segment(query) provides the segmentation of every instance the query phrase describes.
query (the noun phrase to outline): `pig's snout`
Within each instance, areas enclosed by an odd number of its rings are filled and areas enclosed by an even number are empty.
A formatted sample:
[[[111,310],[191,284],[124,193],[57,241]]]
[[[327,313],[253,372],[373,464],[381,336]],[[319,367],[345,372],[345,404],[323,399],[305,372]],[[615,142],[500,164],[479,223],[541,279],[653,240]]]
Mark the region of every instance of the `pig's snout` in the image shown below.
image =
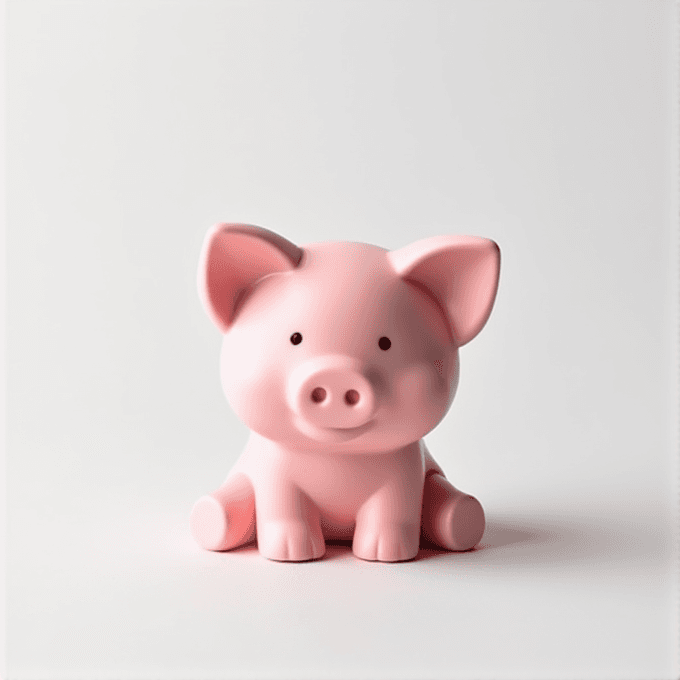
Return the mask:
[[[310,360],[297,368],[290,377],[288,394],[289,404],[295,413],[311,423],[319,427],[344,429],[358,427],[372,418],[375,408],[375,394],[371,384],[362,373],[360,363],[348,357],[330,356]]]

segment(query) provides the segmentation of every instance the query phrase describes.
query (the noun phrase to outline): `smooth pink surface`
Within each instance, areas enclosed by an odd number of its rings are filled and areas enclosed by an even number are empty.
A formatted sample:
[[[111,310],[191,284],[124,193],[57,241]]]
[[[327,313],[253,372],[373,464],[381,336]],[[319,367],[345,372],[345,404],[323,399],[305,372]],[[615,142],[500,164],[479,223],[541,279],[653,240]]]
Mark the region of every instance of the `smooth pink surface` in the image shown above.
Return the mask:
[[[197,501],[190,520],[196,542],[210,550],[227,550],[257,538],[260,553],[271,559],[301,561],[323,556],[326,538],[352,538],[354,554],[366,560],[399,561],[416,556],[421,534],[448,550],[468,550],[478,543],[484,531],[484,513],[478,501],[451,486],[421,440],[448,412],[458,383],[458,348],[472,339],[488,320],[498,285],[500,254],[494,241],[470,236],[442,236],[423,239],[393,252],[363,243],[329,242],[298,247],[273,232],[254,226],[221,224],[212,229],[206,237],[199,270],[199,291],[209,316],[225,335],[221,358],[221,381],[229,403],[252,432],[248,444],[222,487]]]

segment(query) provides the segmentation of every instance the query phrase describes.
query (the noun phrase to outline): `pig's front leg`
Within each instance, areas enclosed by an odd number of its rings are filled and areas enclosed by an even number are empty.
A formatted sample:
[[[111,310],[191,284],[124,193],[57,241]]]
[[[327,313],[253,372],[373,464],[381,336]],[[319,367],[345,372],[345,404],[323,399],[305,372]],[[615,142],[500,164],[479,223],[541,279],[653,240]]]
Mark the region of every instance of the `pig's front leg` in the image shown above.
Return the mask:
[[[325,543],[320,523],[320,515],[317,507],[300,489],[291,482],[278,480],[274,483],[257,489],[256,494],[257,514],[257,538],[259,551],[266,558],[278,561],[304,561],[319,558],[325,554]]]
[[[353,551],[356,556],[364,560],[391,562],[409,560],[417,555],[419,547],[421,516],[421,497],[420,488],[416,494],[399,480],[393,480],[381,488],[362,505],[357,515],[353,544]]]

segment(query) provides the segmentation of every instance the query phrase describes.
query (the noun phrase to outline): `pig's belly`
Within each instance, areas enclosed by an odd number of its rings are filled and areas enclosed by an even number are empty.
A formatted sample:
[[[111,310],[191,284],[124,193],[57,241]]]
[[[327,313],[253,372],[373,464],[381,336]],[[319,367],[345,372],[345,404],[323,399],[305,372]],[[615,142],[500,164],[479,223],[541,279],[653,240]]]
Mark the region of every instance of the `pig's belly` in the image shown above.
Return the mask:
[[[354,533],[355,523],[354,518],[351,518],[321,513],[321,527],[325,539],[343,539],[348,540],[352,539]]]
[[[320,521],[324,537],[328,539],[351,539],[354,531],[357,514],[365,503],[388,482],[378,476],[360,479],[347,474],[343,480],[341,475],[334,475],[324,476],[318,475],[313,486],[306,486],[303,480],[298,480],[299,486],[319,511]],[[413,491],[414,495],[421,492],[418,482],[414,480]]]
[[[306,490],[307,495],[319,511],[322,530],[325,538],[332,539],[351,539],[353,535],[357,514],[361,506],[377,488],[370,489],[362,488],[343,488],[340,484],[339,487],[322,490],[317,488]]]

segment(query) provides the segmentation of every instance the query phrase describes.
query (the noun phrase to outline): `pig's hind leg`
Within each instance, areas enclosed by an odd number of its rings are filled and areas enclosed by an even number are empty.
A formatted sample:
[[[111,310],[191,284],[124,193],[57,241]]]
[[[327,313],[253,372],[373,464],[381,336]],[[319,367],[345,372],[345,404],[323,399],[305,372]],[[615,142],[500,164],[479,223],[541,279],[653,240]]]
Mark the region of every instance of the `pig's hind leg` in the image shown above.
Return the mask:
[[[255,537],[255,498],[252,485],[247,476],[241,473],[237,473],[230,476],[221,487],[209,495],[204,496],[195,503],[191,515],[190,522],[192,534],[199,545],[208,550],[221,551],[228,550],[252,541]]]
[[[440,546],[453,551],[463,551],[471,549],[481,540],[485,527],[485,518],[483,508],[477,499],[456,489],[443,475],[433,471],[425,479],[423,498],[422,523],[422,533],[427,539]]]

